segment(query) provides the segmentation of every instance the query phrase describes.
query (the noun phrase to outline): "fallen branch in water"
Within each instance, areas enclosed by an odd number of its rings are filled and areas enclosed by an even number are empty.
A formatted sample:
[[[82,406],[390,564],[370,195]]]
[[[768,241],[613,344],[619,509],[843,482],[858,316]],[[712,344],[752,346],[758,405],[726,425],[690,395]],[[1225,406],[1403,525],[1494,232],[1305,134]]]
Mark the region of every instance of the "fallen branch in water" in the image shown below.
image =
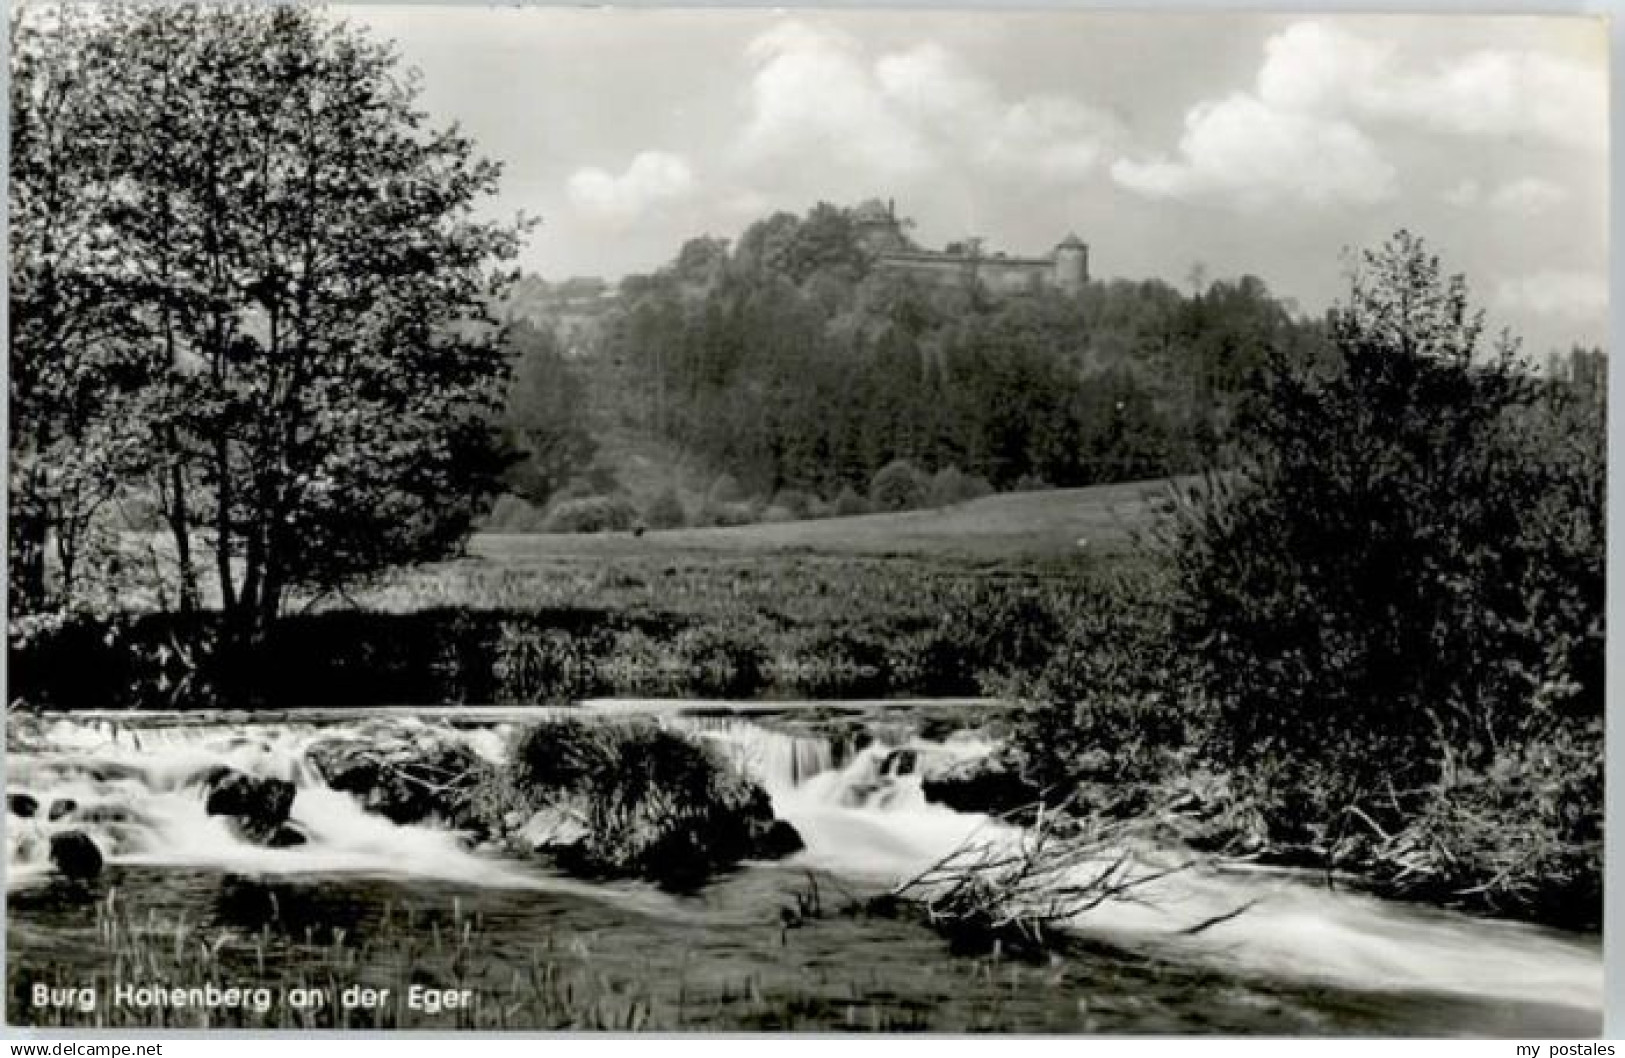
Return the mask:
[[[958,949],[1033,956],[1055,947],[1055,930],[1110,902],[1156,907],[1149,888],[1159,881],[1203,864],[1202,858],[1188,857],[1160,865],[1135,851],[1152,847],[1147,839],[1155,820],[1102,821],[1080,820],[1058,809],[1039,807],[1030,827],[980,840],[969,840],[890,892],[891,899],[911,904]],[[1183,932],[1196,935],[1246,912],[1252,901],[1196,924]]]

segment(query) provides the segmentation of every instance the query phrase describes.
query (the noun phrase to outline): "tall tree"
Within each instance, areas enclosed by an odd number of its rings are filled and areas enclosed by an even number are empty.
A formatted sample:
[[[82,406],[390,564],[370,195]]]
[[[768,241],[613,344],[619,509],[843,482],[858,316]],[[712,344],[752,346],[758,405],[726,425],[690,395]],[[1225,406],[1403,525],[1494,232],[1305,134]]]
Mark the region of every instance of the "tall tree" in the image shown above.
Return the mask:
[[[91,523],[141,457],[142,443],[129,409],[132,391],[146,375],[139,341],[145,329],[132,305],[117,246],[105,225],[114,177],[96,130],[111,91],[97,13],[74,5],[18,10],[12,18],[10,39],[11,121],[9,308],[11,321],[9,355],[9,598],[13,614],[47,606],[47,548],[54,537],[60,572],[57,597],[71,597],[80,545]]]
[[[1537,689],[1551,673],[1550,644],[1528,631],[1537,595],[1524,582],[1536,555],[1524,529],[1530,510],[1544,502],[1539,460],[1517,441],[1512,427],[1531,409],[1538,391],[1509,340],[1487,350],[1462,277],[1446,275],[1419,239],[1402,231],[1379,250],[1366,253],[1347,302],[1332,314],[1333,362],[1312,371],[1277,363],[1247,425],[1247,459],[1188,512],[1175,556],[1179,581],[1178,634],[1195,646],[1201,684],[1220,710],[1219,736],[1229,759],[1244,767],[1323,773],[1308,786],[1327,799],[1303,810],[1324,818],[1389,780],[1402,790],[1453,759],[1479,766],[1524,722]]]
[[[513,362],[513,376],[500,424],[506,443],[518,457],[503,475],[509,491],[536,505],[545,505],[573,476],[589,467],[596,448],[590,429],[586,389],[561,351],[555,333],[524,320],[512,325],[507,339]]]
[[[433,129],[416,103],[417,81],[388,46],[305,7],[184,4],[113,9],[100,19],[85,47],[102,60],[95,118],[76,136],[102,160],[99,230],[119,262],[124,296],[146,328],[142,359],[152,377],[139,385],[159,491],[187,585],[194,540],[206,541],[227,626],[241,642],[263,638],[291,590],[325,590],[397,562],[441,554],[461,537],[500,469],[487,425],[503,390],[507,371],[498,329],[485,310],[508,277],[499,265],[514,254],[523,224],[480,221],[475,210],[495,189],[499,173],[458,129]]]

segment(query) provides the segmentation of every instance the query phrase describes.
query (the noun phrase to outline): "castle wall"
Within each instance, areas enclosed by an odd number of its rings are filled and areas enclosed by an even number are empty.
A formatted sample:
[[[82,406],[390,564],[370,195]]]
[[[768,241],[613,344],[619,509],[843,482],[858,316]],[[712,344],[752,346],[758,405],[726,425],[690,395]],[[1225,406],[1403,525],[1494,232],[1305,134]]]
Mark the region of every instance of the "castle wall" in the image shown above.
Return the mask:
[[[1007,295],[1033,293],[1047,285],[1053,277],[1053,264],[1047,260],[1017,259],[982,259],[977,263],[976,276],[987,289],[994,294]]]
[[[978,283],[994,295],[1007,296],[1033,293],[1048,288],[1074,295],[1088,283],[1088,247],[1071,234],[1048,257],[1014,257],[998,254],[987,256],[979,252],[980,240],[950,244],[948,252],[924,250],[913,246],[903,235],[891,203],[875,199],[861,205],[854,213],[860,242],[875,259],[875,268],[896,274],[905,274],[940,287],[967,287]]]
[[[888,254],[880,256],[876,263],[883,270],[907,274],[940,286],[952,286],[967,285],[974,276],[974,262],[969,258],[955,255],[920,253]]]
[[[940,286],[966,286],[978,281],[992,294],[1004,296],[1033,293],[1056,283],[1056,266],[1053,260],[1044,258],[972,257],[962,255],[924,252],[881,254],[876,263],[880,269],[909,275]]]

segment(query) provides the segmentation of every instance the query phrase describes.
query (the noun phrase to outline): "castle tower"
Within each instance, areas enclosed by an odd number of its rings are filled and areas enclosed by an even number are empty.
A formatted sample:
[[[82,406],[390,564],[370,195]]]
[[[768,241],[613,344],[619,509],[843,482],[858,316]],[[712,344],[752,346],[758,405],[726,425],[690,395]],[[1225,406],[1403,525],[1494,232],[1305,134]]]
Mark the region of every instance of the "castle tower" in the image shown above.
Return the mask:
[[[1070,234],[1056,248],[1053,255],[1053,279],[1055,287],[1064,293],[1077,294],[1089,280],[1088,264],[1088,247],[1074,234]]]

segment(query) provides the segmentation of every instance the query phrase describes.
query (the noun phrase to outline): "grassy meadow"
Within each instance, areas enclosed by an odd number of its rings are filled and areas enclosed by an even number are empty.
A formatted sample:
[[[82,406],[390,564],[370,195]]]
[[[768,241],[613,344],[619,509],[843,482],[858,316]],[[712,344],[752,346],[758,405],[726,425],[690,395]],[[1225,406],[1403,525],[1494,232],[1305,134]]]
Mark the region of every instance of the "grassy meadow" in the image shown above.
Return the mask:
[[[596,606],[694,610],[709,589],[753,604],[764,613],[817,605],[841,582],[869,586],[869,603],[889,611],[908,603],[886,597],[888,587],[923,586],[921,579],[1067,574],[1129,558],[1137,536],[1151,526],[1167,483],[1144,482],[990,496],[940,509],[727,527],[588,534],[479,534],[471,540],[466,557],[397,572],[352,598],[364,608],[403,613],[438,606],[508,609]],[[890,584],[889,572],[903,575],[900,584]]]
[[[18,657],[16,685],[25,701],[64,707],[208,705],[231,699],[249,707],[469,703],[518,704],[602,695],[812,698],[958,696],[998,693],[1012,677],[1038,671],[1078,606],[1087,606],[1125,572],[1144,567],[1133,540],[1152,523],[1165,483],[998,495],[932,511],[665,532],[474,537],[462,558],[399,569],[347,593],[300,600],[282,622],[257,667],[213,665],[212,628],[149,609],[115,616],[112,638],[97,620],[50,629]]]
[[[610,557],[637,550],[692,551],[749,554],[796,552],[845,556],[899,555],[985,559],[1000,558],[1052,558],[1084,551],[1121,552],[1148,522],[1158,498],[1166,493],[1165,483],[1153,481],[989,495],[943,508],[728,527],[678,529],[646,533],[638,539],[629,534],[489,536],[476,538],[474,553],[494,559],[523,562],[534,554],[573,553]]]

